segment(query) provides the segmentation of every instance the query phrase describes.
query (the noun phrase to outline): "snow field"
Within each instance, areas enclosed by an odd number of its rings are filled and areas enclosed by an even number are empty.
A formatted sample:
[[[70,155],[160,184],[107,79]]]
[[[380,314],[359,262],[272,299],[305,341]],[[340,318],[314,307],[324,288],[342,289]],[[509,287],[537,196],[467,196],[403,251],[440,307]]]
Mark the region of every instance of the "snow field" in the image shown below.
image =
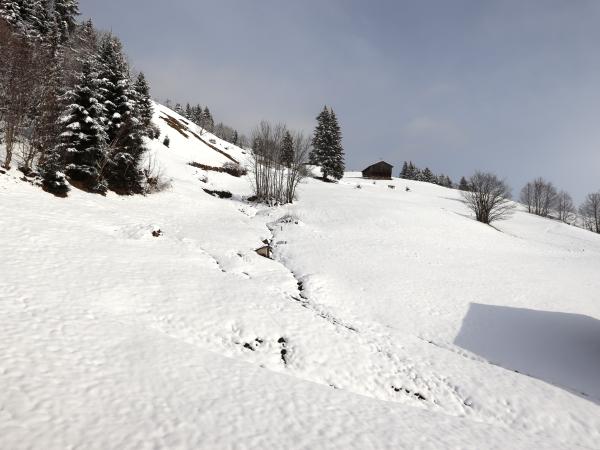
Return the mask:
[[[416,182],[364,182],[351,172],[337,185],[308,180],[300,187],[298,203],[278,208],[267,208],[242,201],[252,193],[247,179],[188,166],[191,161],[219,167],[230,159],[201,142],[191,131],[243,164],[248,155],[190,124],[185,138],[159,117],[182,118],[158,104],[155,119],[162,137],[151,143],[151,153],[173,185],[170,190],[145,197],[96,196],[72,190],[68,199],[56,199],[8,174],[0,177],[0,220],[3,228],[0,265],[1,327],[6,333],[0,344],[0,447],[5,448],[482,448],[595,448],[600,437],[600,373],[594,338],[599,334],[600,239],[594,234],[518,212],[496,230],[471,220],[456,191]],[[571,371],[537,356],[578,353]],[[254,252],[266,238],[273,240],[274,260],[264,259]],[[202,188],[232,191],[231,201],[208,196]],[[557,332],[531,347],[549,326]],[[161,144],[165,133],[172,139],[168,149]]]

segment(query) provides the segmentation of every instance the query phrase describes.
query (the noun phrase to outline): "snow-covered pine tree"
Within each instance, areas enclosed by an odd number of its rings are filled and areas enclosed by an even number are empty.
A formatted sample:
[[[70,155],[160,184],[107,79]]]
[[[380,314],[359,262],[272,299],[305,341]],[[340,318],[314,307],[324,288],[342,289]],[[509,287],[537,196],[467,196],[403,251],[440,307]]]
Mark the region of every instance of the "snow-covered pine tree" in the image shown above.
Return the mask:
[[[290,168],[294,160],[294,144],[292,136],[287,129],[282,139],[281,154],[281,160],[283,165]]]
[[[152,121],[154,110],[152,101],[150,95],[150,88],[143,72],[140,72],[137,77],[134,87],[136,100],[136,115],[147,135],[153,138]]]
[[[176,113],[182,116],[184,115],[184,111],[180,103],[176,103],[174,110]]]
[[[23,0],[2,0],[0,3],[0,17],[4,19],[9,24],[13,27],[19,27],[23,20],[23,11],[22,13]]]
[[[12,29],[20,34],[29,38],[38,38],[44,36],[49,31],[50,21],[48,15],[48,0],[2,0],[0,3],[0,16],[10,25]]]
[[[462,176],[459,182],[459,184],[458,189],[462,191],[469,191],[470,189],[469,184],[465,177],[463,176]]]
[[[52,162],[49,167],[54,169],[59,166],[59,161],[63,161],[66,166],[66,174],[72,182],[89,191],[102,193],[106,191],[106,187],[102,178],[102,168],[107,159],[106,150],[107,136],[104,127],[105,109],[100,88],[102,82],[96,68],[96,62],[91,57],[82,62],[81,70],[76,74],[74,86],[63,95],[64,110],[59,120],[60,136],[60,142],[51,154]],[[55,174],[49,173],[47,179],[51,179]]]
[[[77,47],[78,52],[87,55],[99,53],[98,35],[91,19],[88,19],[79,26],[76,30],[73,41],[74,46]]]
[[[441,174],[436,177],[436,179],[435,183],[441,186],[451,188],[452,186],[452,182],[449,177],[443,174]]]
[[[108,34],[101,40],[99,53],[100,63],[100,74],[103,84],[102,88],[104,91],[104,104],[106,109],[107,117],[106,129],[109,141],[113,146],[120,134],[121,123],[131,114],[133,109],[132,94],[130,87],[128,67],[122,52],[122,45],[118,38],[112,35]]]
[[[65,43],[77,27],[77,18],[79,15],[79,9],[78,0],[54,0],[54,19],[58,25],[60,32],[61,42]]]
[[[406,179],[412,180],[416,180],[419,173],[419,169],[411,162],[413,161],[409,161]]]
[[[312,149],[309,155],[309,162],[311,165],[322,166],[325,159],[325,154],[329,145],[328,130],[330,119],[330,113],[328,108],[326,105],[316,118],[317,122],[313,136],[312,143]]]
[[[422,174],[422,180],[420,181],[424,181],[430,183],[434,183],[437,181],[435,176],[432,172],[427,166],[423,171]]]
[[[33,25],[41,37],[48,37],[52,32],[55,22],[52,16],[51,0],[34,0],[34,4],[33,9],[35,17]]]
[[[214,129],[214,120],[210,111],[207,105],[204,109],[202,119],[202,128],[203,128],[211,133]]]
[[[329,176],[337,180],[341,179],[344,175],[345,165],[341,131],[335,112],[330,108],[329,130],[331,142],[330,147],[325,160],[324,167],[324,175],[326,179]]]
[[[117,192],[126,194],[141,191],[141,174],[138,167],[141,157],[146,150],[143,139],[147,132],[140,119],[137,115],[136,102],[137,93],[130,80],[129,69],[122,50],[122,44],[116,36],[108,35],[102,40],[100,49],[101,71],[107,116],[106,130],[109,142],[109,160],[106,166],[106,177],[111,188]]]
[[[193,119],[192,118],[193,113],[192,112],[192,108],[190,105],[190,103],[187,103],[185,108],[184,117],[189,120]]]
[[[191,121],[197,125],[200,126],[202,119],[203,109],[201,105],[197,105],[192,108],[192,116]]]

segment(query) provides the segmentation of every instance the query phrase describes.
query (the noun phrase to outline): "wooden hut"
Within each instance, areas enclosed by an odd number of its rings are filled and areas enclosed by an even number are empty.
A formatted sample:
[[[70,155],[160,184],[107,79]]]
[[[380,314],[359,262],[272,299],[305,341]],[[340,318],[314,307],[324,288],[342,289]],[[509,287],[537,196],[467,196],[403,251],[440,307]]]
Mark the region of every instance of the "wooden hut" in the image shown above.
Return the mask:
[[[384,161],[381,161],[368,167],[362,171],[362,178],[379,179],[384,179],[388,180],[392,178],[392,172],[393,166]]]

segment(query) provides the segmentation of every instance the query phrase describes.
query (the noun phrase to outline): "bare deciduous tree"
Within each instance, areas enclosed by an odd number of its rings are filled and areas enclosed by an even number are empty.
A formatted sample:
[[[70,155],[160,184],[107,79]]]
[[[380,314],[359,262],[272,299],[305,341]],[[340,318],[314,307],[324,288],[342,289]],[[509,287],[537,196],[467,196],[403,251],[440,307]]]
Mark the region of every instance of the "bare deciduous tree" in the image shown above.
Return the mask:
[[[310,151],[312,141],[300,132],[293,134],[293,158],[288,168],[284,169],[287,173],[285,195],[286,193],[286,203],[292,203],[295,198],[297,188],[300,183],[307,175],[306,165]]]
[[[580,208],[580,213],[583,219],[584,224],[585,228],[586,228],[593,232],[600,233],[600,192],[588,194],[584,202]]]
[[[511,196],[510,189],[505,182],[492,173],[476,172],[469,180],[470,191],[461,191],[466,205],[474,212],[477,221],[487,224],[490,224],[495,221],[507,218],[510,214],[514,207],[510,200]]]
[[[563,222],[571,224],[574,220],[576,215],[576,209],[570,194],[565,191],[561,191],[557,194],[555,207],[556,209],[557,218]]]
[[[522,189],[520,197],[521,202],[527,206],[528,212],[545,217],[549,215],[551,211],[555,207],[557,196],[557,192],[552,183],[546,181],[540,177],[526,184]]]
[[[272,204],[289,203],[293,201],[297,186],[305,175],[304,167],[307,160],[310,146],[309,140],[301,134],[296,134],[294,138],[294,156],[289,168],[285,164],[282,150],[284,137],[287,127],[283,124],[272,124],[263,120],[255,129],[252,134],[251,179],[257,200]]]
[[[42,159],[43,152],[52,147],[56,140],[56,123],[59,114],[58,105],[58,90],[61,80],[63,60],[59,60],[55,47],[38,39],[33,39],[19,34],[8,27],[6,23],[0,20],[0,90],[0,128],[5,144],[4,167],[10,167],[16,151],[20,158],[19,165],[29,168],[33,167],[36,158]]]
[[[10,30],[4,21],[0,20],[0,38],[3,42],[0,46],[0,99],[0,119],[2,123],[3,138],[5,146],[5,156],[3,164],[4,168],[10,168],[14,150],[24,132],[27,122],[27,117],[32,107],[36,97],[35,89],[37,77],[36,51],[33,44],[28,43],[25,38],[14,33]]]

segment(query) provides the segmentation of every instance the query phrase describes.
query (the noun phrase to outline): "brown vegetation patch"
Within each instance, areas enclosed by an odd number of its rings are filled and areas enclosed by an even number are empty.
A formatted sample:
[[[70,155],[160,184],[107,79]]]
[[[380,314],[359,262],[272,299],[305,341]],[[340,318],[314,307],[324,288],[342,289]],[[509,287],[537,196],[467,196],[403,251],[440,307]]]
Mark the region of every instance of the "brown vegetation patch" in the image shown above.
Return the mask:
[[[227,158],[233,162],[237,164],[239,164],[239,162],[228,154],[209,142],[206,141],[200,136],[194,132],[190,130],[186,130],[189,132],[195,137],[209,147],[214,150],[220,153]]]
[[[189,165],[203,170],[229,174],[236,177],[240,177],[247,174],[247,169],[237,164],[229,163],[224,164],[222,167],[211,166],[195,162],[190,162]]]
[[[189,136],[185,133],[190,131],[189,130],[185,124],[173,117],[166,114],[167,113],[162,113],[165,117],[161,116],[160,119],[164,120],[168,125],[179,133],[187,139]]]
[[[211,190],[207,189],[203,189],[205,192],[213,196],[224,199],[233,197],[231,193],[227,191]]]

